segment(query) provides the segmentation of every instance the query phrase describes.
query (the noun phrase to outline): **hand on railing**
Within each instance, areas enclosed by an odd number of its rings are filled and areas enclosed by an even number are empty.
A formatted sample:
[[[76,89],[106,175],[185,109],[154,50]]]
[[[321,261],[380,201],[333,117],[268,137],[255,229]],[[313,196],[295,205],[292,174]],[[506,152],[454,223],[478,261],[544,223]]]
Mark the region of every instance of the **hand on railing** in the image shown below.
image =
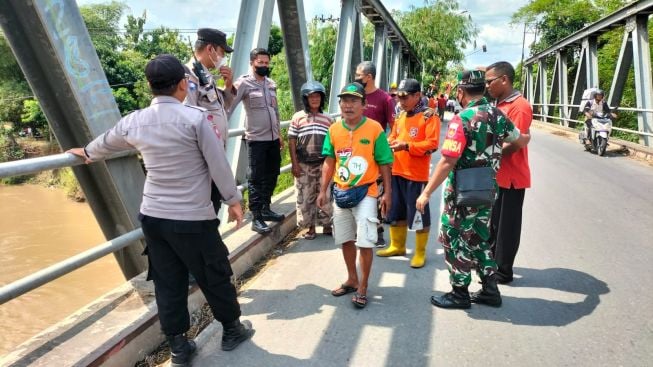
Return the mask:
[[[231,205],[228,207],[228,223],[234,221],[236,221],[236,228],[240,228],[242,224],[243,220],[243,211],[242,207],[240,203],[236,203]]]
[[[66,153],[68,153],[84,158],[84,162],[87,164],[89,164],[93,162],[86,154],[84,148],[74,148],[66,151]]]

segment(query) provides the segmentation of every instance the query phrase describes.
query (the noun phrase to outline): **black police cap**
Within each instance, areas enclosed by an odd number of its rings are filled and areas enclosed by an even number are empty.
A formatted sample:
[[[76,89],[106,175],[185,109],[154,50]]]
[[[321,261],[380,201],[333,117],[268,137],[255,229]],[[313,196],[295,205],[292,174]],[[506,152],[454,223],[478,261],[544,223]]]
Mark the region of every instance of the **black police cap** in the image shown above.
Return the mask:
[[[198,40],[209,43],[221,46],[224,48],[225,52],[230,53],[234,51],[227,43],[226,38],[226,34],[220,30],[209,28],[201,28],[197,30]]]
[[[163,89],[175,85],[185,77],[185,70],[183,65],[175,56],[168,54],[162,54],[157,56],[148,62],[145,68],[145,74],[148,81],[153,88],[158,89]]]

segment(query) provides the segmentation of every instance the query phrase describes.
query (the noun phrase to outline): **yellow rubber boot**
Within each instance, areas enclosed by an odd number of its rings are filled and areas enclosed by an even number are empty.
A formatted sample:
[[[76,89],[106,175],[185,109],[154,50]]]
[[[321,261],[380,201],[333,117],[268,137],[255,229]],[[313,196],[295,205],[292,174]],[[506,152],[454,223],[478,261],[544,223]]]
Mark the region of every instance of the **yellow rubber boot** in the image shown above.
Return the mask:
[[[385,249],[378,250],[376,253],[377,256],[383,257],[400,256],[405,255],[406,251],[407,226],[394,226],[390,225],[390,245]]]
[[[413,256],[411,260],[410,266],[414,268],[420,268],[424,266],[425,262],[426,253],[426,249],[429,233],[427,232],[416,232],[415,237],[415,251]]]

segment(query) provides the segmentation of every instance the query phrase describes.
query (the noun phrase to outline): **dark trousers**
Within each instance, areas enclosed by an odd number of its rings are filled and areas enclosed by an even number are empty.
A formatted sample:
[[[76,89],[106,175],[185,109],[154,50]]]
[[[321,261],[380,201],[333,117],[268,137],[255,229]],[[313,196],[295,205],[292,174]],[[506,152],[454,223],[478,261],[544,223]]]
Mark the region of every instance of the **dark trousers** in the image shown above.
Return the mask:
[[[232,322],[239,318],[241,313],[235,288],[231,281],[232,270],[228,258],[228,251],[217,231],[218,220],[196,221],[182,221],[157,218],[141,215],[141,222],[147,246],[146,251],[149,262],[148,280],[154,280],[155,296],[162,330],[165,335],[175,335],[185,333],[190,328],[190,319],[187,305],[189,280],[188,273],[192,274],[210,306],[215,319],[222,323]]]
[[[249,209],[253,212],[259,211],[270,205],[273,192],[276,186],[280,168],[281,161],[280,144],[278,140],[273,141],[248,141],[249,175]]]
[[[491,252],[497,263],[498,272],[500,276],[510,279],[513,277],[513,264],[520,244],[520,240],[522,220],[522,210],[525,193],[525,189],[506,188],[499,188],[499,193],[492,210],[491,225]]]

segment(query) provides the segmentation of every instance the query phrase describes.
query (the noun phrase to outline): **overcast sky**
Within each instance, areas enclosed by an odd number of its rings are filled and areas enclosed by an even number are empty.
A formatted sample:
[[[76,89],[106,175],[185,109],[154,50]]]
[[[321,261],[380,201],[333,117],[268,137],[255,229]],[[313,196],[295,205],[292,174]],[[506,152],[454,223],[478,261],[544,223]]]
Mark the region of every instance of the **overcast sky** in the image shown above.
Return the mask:
[[[490,7],[488,0],[459,0],[460,10],[467,10],[479,31],[476,51],[471,46],[463,52],[468,55],[463,65],[470,68],[502,60],[511,62],[514,66],[521,60],[522,52],[523,26],[510,27],[509,23],[512,13],[529,1],[527,0],[493,0]],[[192,30],[203,27],[219,28],[229,33],[235,32],[241,0],[129,0],[124,2],[129,6],[131,14],[139,16],[147,9],[146,29],[162,26],[184,30]],[[304,0],[304,7],[307,21],[319,15],[340,17],[340,0]],[[424,4],[424,0],[381,0],[386,9],[409,10],[411,5],[420,6]],[[78,4],[101,3],[106,1],[92,0],[77,0]],[[528,46],[532,40],[533,35],[527,34],[525,54],[528,58]],[[487,47],[487,54],[479,51],[484,43]],[[279,25],[277,13],[275,9],[275,22]]]

